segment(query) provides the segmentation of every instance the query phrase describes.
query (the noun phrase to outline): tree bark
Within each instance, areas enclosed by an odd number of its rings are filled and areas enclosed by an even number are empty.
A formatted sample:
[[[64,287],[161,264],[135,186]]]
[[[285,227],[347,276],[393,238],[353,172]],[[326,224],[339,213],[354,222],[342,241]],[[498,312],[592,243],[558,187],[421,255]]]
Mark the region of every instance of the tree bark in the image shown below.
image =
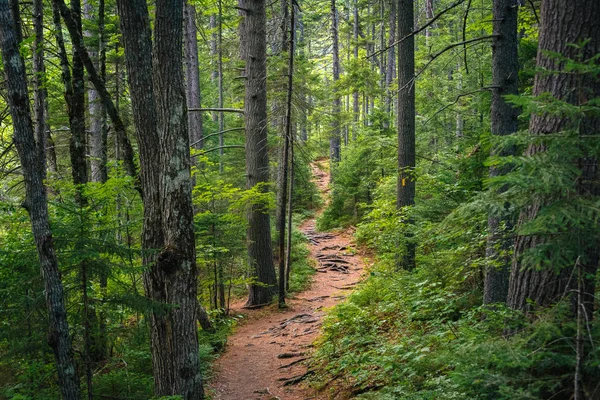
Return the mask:
[[[538,71],[560,71],[564,66],[547,52],[559,53],[564,57],[587,60],[600,53],[600,3],[594,0],[576,0],[565,2],[558,0],[544,0],[541,9],[541,23],[537,61]],[[569,280],[574,266],[564,268],[557,272],[551,268],[524,268],[521,262],[523,253],[545,242],[542,236],[521,236],[516,238],[509,285],[509,292],[507,302],[510,307],[522,310],[529,310],[532,305],[526,300],[530,299],[537,305],[546,306],[560,299],[576,280]],[[600,83],[590,74],[581,74],[561,72],[551,74],[539,72],[535,76],[533,94],[537,95],[548,92],[556,98],[574,105],[581,105],[589,99],[600,97]],[[580,254],[584,275],[592,279],[586,279],[584,291],[584,301],[588,315],[591,319],[594,301],[594,278],[598,267],[599,255],[596,237],[580,237],[580,248],[584,249],[584,254]],[[596,155],[589,155],[577,160],[581,175],[576,187],[579,195],[595,198],[600,194],[600,186],[598,182],[598,160]],[[529,130],[532,135],[541,135],[555,133],[571,128],[573,121],[552,114],[533,114],[530,121]],[[600,130],[600,119],[596,116],[588,116],[579,123],[578,129],[581,136],[597,135]],[[544,203],[540,201],[536,201],[522,212],[517,223],[517,229],[537,216]],[[545,151],[545,147],[532,145],[526,150],[526,155],[533,155]],[[586,39],[590,39],[582,51],[570,45],[580,43]]]
[[[397,117],[398,137],[398,172],[397,209],[414,205],[415,193],[415,168],[416,164],[415,147],[415,94],[414,71],[414,35],[398,44],[398,113]],[[414,27],[414,19],[413,0],[398,0],[398,37],[402,38],[410,34]],[[407,235],[407,243],[401,266],[409,271],[415,268],[415,245],[412,241],[410,235]]]
[[[518,95],[518,46],[517,27],[518,5],[516,0],[493,0],[493,32],[495,36],[493,40],[492,51],[492,66],[493,82],[491,112],[491,130],[493,135],[503,136],[515,133],[518,129],[518,110],[506,101],[504,95]],[[505,231],[510,230],[513,223],[506,215],[489,215],[488,220],[488,235],[486,251],[486,257],[490,265],[487,266],[484,284],[484,304],[505,302],[508,291],[508,281],[510,270],[510,256],[507,254],[511,245],[510,240],[503,235]],[[489,171],[490,177],[494,177],[507,172],[493,167]],[[510,152],[505,151],[500,155],[509,155]]]
[[[266,52],[266,16],[264,0],[239,0],[238,4],[240,9],[245,15],[240,24],[241,58],[246,62],[245,69],[246,82],[245,93],[246,148],[246,160],[247,188],[251,189],[259,185],[262,191],[267,191],[265,186],[269,181],[269,167],[267,143]],[[269,216],[268,211],[261,205],[254,204],[249,211],[248,216],[247,246],[250,269],[250,277],[256,280],[249,285],[249,297],[246,305],[253,306],[264,305],[270,302],[277,291],[272,249]]]
[[[185,4],[184,8],[185,38],[184,52],[185,56],[185,76],[187,108],[201,108],[201,96],[197,38],[196,21],[196,9],[194,5],[189,4]],[[188,126],[190,143],[194,143],[193,147],[199,150],[203,148],[203,131],[202,114],[196,112],[188,113]]]
[[[183,0],[156,0],[156,8],[154,46],[154,86],[157,109],[157,117],[161,159],[159,174],[160,205],[162,210],[162,222],[164,233],[164,244],[157,258],[157,267],[163,270],[166,276],[167,303],[178,306],[170,311],[172,342],[172,364],[175,388],[172,394],[181,394],[185,400],[204,398],[203,385],[198,362],[198,341],[196,325],[197,283],[197,272],[193,223],[192,184],[190,167],[189,140],[187,121],[187,109],[185,96],[182,52],[183,40]]]
[[[34,133],[29,106],[25,66],[20,54],[11,11],[7,0],[0,0],[0,38],[8,96],[8,100],[14,128],[13,140],[20,158],[25,184],[26,197],[23,204],[29,214],[45,287],[45,294],[49,321],[48,342],[54,354],[62,397],[67,400],[76,400],[80,399],[79,378],[74,362],[62,284],[49,223],[46,189],[43,182],[44,176],[44,163],[36,146]]]

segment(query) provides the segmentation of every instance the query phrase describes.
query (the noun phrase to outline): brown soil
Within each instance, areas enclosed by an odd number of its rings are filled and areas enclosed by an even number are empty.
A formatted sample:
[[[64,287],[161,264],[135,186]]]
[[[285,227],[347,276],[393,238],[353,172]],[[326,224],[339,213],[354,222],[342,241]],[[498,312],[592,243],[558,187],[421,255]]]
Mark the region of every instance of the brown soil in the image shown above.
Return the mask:
[[[293,383],[294,378],[302,377],[308,372],[304,363],[310,356],[312,344],[319,335],[323,317],[327,310],[344,299],[361,279],[366,260],[356,250],[352,240],[351,232],[315,232],[315,218],[304,221],[300,228],[310,240],[310,256],[317,271],[309,289],[287,301],[288,308],[279,311],[275,306],[258,310],[243,310],[243,301],[232,306],[232,314],[245,314],[245,321],[229,338],[226,352],[215,362],[215,376],[209,385],[213,398],[219,400],[295,400],[316,399],[320,397],[311,389],[303,386],[300,378],[298,383]],[[327,193],[329,177],[320,161],[313,165],[314,176],[321,193]]]

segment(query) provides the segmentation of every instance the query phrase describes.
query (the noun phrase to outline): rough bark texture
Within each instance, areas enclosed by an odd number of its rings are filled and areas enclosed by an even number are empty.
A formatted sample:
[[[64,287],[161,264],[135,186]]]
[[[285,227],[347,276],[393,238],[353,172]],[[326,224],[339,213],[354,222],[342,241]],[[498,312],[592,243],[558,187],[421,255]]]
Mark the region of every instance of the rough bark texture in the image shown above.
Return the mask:
[[[154,46],[154,86],[157,109],[158,132],[161,158],[159,187],[162,212],[162,221],[164,233],[164,245],[157,259],[157,266],[165,272],[167,280],[166,285],[167,303],[177,305],[170,313],[172,341],[172,371],[174,375],[175,391],[171,394],[180,394],[185,399],[199,399],[204,397],[203,386],[198,363],[198,341],[196,325],[197,283],[197,272],[193,223],[192,191],[186,102],[184,88],[182,49],[183,43],[183,0],[157,0],[156,8]]]
[[[195,259],[188,131],[182,67],[183,1],[158,1],[156,7],[155,50],[152,49],[150,22],[145,0],[118,1],[136,130],[140,149],[141,178],[144,191],[144,220],[143,237],[144,263],[149,267],[143,278],[147,296],[156,302],[177,305],[172,311],[155,311],[152,316],[151,335],[156,395],[180,394],[186,399],[203,399],[203,388],[198,363],[198,342],[195,322],[199,314],[196,296],[197,273]]]
[[[196,9],[194,5],[188,4],[184,5],[185,41],[184,49],[185,59],[185,77],[187,108],[201,108],[201,97],[199,68],[197,35],[196,24]],[[202,113],[198,112],[188,113],[188,121],[189,139],[195,149],[200,149],[204,146],[202,140],[203,134]]]
[[[266,17],[264,0],[239,0],[238,4],[244,16],[240,24],[241,58],[246,62],[245,69],[246,82],[245,95],[246,147],[246,162],[247,188],[252,188],[258,185],[267,184],[269,180],[269,168],[267,142],[266,60]],[[251,306],[267,304],[271,301],[276,291],[276,279],[273,259],[270,229],[269,215],[262,205],[252,205],[248,215],[247,245],[250,268],[250,276],[257,281],[249,285],[249,296],[247,304]]]
[[[415,196],[415,178],[414,174],[416,165],[415,150],[415,96],[414,73],[414,35],[398,44],[398,112],[397,116],[398,138],[398,175],[397,208],[413,205]],[[398,0],[398,37],[403,38],[410,34],[414,27],[414,19],[413,0]],[[415,265],[415,245],[409,239],[401,265],[405,269],[413,269]]]
[[[331,12],[332,24],[331,29],[332,35],[333,79],[333,92],[332,124],[330,138],[330,159],[332,163],[336,163],[340,161],[340,148],[341,144],[340,133],[340,123],[341,99],[335,87],[340,78],[339,38],[338,25],[339,17],[336,5],[336,0],[331,0]],[[331,176],[333,180],[333,172]]]
[[[156,253],[163,245],[163,235],[159,194],[159,177],[160,155],[157,149],[159,141],[157,127],[156,104],[153,90],[147,90],[153,86],[152,49],[150,22],[145,0],[117,1],[125,52],[125,57],[135,130],[139,148],[141,185],[143,189],[144,217],[142,236],[143,263],[146,269],[144,276],[144,284],[146,296],[159,303],[166,303],[166,295],[164,286],[165,274],[156,264]],[[156,394],[163,394],[173,389],[174,385],[169,363],[169,353],[171,346],[171,340],[168,335],[166,312],[154,312],[152,316],[151,333],[151,341]]]
[[[493,82],[491,112],[491,130],[493,135],[505,136],[515,133],[518,128],[518,110],[504,99],[504,95],[518,94],[518,46],[517,27],[518,5],[516,0],[493,0],[493,32],[495,36],[493,40],[492,51],[492,66]],[[490,215],[488,219],[488,235],[486,251],[486,256],[490,264],[486,269],[483,304],[505,302],[508,291],[508,281],[510,270],[510,257],[507,253],[511,244],[509,239],[503,235],[503,230],[509,230],[513,222],[506,216]],[[493,167],[489,171],[490,177],[495,177],[506,172]],[[505,150],[502,155],[510,155]]]
[[[44,171],[44,164],[36,145],[30,112],[24,63],[19,53],[18,43],[8,1],[0,0],[0,37],[9,104],[14,128],[13,140],[20,158],[25,184],[26,197],[24,205],[29,214],[45,287],[45,293],[49,322],[48,341],[54,353],[61,392],[64,399],[76,400],[80,399],[79,380],[73,357],[62,284],[49,223],[46,190],[43,183]]]
[[[590,39],[583,53],[583,60],[600,53],[600,2],[593,0],[576,0],[565,2],[558,0],[547,0],[542,3],[541,14],[541,24],[537,62],[537,69],[555,71],[562,69],[560,63],[546,52],[556,52],[573,59],[579,59],[579,50],[567,44],[578,43],[585,39]],[[507,303],[512,309],[529,310],[528,298],[540,306],[548,305],[560,299],[568,288],[572,267],[563,269],[558,273],[548,268],[539,270],[522,267],[521,258],[526,251],[544,242],[544,238],[537,236],[519,236],[515,241],[514,257],[512,265]],[[544,92],[550,92],[554,97],[573,104],[583,104],[588,100],[600,96],[600,83],[591,76],[566,73],[557,73],[553,74],[539,73],[535,77],[533,94],[538,95]],[[597,197],[600,193],[598,182],[598,161],[596,155],[579,160],[579,167],[582,173],[577,186],[580,195]],[[532,135],[541,135],[555,133],[569,127],[569,119],[547,114],[537,114],[532,116],[529,128]],[[596,237],[582,237],[581,246],[586,252],[582,256],[582,267],[588,276],[595,276],[597,270],[599,257]],[[579,130],[581,135],[597,135],[600,130],[600,118],[590,116],[580,123]],[[519,227],[536,216],[543,205],[538,202],[533,204],[521,213],[517,226]],[[584,300],[590,316],[593,308],[594,290],[593,279],[586,280]],[[543,146],[530,146],[525,155],[532,155],[545,150]],[[576,279],[572,279],[571,285],[575,284]]]

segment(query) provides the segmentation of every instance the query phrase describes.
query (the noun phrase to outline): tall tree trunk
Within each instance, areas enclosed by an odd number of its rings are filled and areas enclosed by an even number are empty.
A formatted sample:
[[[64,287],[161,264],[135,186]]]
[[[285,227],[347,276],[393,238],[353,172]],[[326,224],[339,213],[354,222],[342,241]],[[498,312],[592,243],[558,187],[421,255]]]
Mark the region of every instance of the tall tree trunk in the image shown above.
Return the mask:
[[[245,97],[246,145],[246,163],[247,185],[248,189],[258,186],[264,191],[269,180],[269,167],[267,141],[266,53],[266,16],[264,0],[238,0],[238,4],[241,11],[245,15],[240,24],[240,49],[241,57],[245,62],[245,74],[246,78]],[[247,304],[251,306],[257,306],[269,303],[277,291],[271,240],[269,215],[262,205],[252,205],[248,215],[247,247],[250,267],[250,276],[255,280],[249,286],[249,296]]]
[[[355,62],[358,60],[359,46],[358,47],[359,33],[359,17],[357,0],[353,0],[353,55]],[[360,111],[359,94],[357,89],[353,93],[353,126],[352,137],[353,141],[357,141],[358,131],[358,124],[360,115]],[[397,0],[392,0],[393,3]]]
[[[223,74],[223,56],[222,33],[223,24],[222,23],[223,15],[222,4],[222,0],[218,0],[218,107],[223,109],[224,103]],[[220,112],[218,116],[219,124],[219,172],[224,173],[224,132],[225,128],[224,113]]]
[[[201,96],[197,38],[196,21],[196,9],[194,5],[190,4],[185,4],[184,8],[185,12],[184,20],[185,26],[185,43],[184,47],[185,61],[185,76],[187,108],[201,108]],[[202,149],[203,145],[202,139],[203,135],[202,113],[198,112],[192,112],[188,114],[188,121],[189,139],[194,148],[198,149]]]
[[[518,95],[518,48],[517,25],[518,8],[516,0],[493,0],[493,30],[495,35],[492,48],[492,66],[493,82],[491,112],[491,126],[492,134],[503,136],[515,133],[518,128],[518,110],[506,101],[504,95]],[[508,280],[510,268],[510,257],[507,253],[511,244],[509,239],[502,232],[511,228],[512,222],[507,216],[489,215],[488,220],[488,235],[486,251],[486,256],[490,264],[486,269],[486,273],[484,285],[484,304],[505,302],[508,291]],[[490,177],[494,177],[506,172],[493,167],[489,171]],[[510,155],[506,152],[502,155]]]
[[[154,86],[157,109],[158,132],[161,156],[159,186],[164,236],[164,244],[157,258],[157,265],[166,275],[167,303],[178,306],[169,312],[172,340],[172,366],[174,377],[175,390],[169,394],[180,394],[185,399],[199,399],[204,397],[202,378],[200,374],[198,354],[198,341],[196,325],[197,283],[197,272],[193,221],[192,188],[186,101],[185,97],[182,53],[183,37],[183,0],[156,0],[156,8],[154,46]]]
[[[90,173],[91,181],[96,182],[104,182],[108,179],[107,164],[107,140],[105,126],[105,113],[97,90],[93,86],[87,89],[88,99],[88,108],[90,120],[89,126],[90,158]],[[104,15],[98,14],[98,26],[100,31],[98,35],[98,48],[89,48],[89,55],[98,71],[102,69],[100,65],[100,56],[102,45],[102,39],[100,38],[103,26]],[[94,7],[89,0],[84,0],[83,7],[84,15],[85,19],[91,23],[95,23]],[[94,34],[89,31],[83,31],[83,37],[92,38]]]
[[[145,270],[143,279],[146,296],[159,303],[167,303],[167,297],[165,285],[166,273],[156,264],[156,249],[160,249],[164,243],[163,236],[161,209],[159,194],[159,181],[160,153],[157,148],[159,141],[157,126],[156,104],[154,91],[147,88],[153,88],[152,47],[150,23],[146,0],[121,0],[117,2],[120,19],[120,26],[123,37],[127,74],[131,99],[136,138],[139,146],[141,184],[143,189],[144,217],[142,233],[142,260]],[[169,358],[172,339],[169,334],[168,317],[163,311],[152,312],[151,331],[151,340],[155,394],[167,394],[174,389],[174,379]]]
[[[430,21],[434,16],[434,10],[433,12],[434,4],[433,6],[434,1],[432,0],[425,0],[426,16],[427,20]],[[429,47],[431,35],[431,27],[427,27],[425,31],[426,41],[426,46]]]
[[[302,142],[306,142],[308,138],[308,123],[307,119],[309,106],[310,106],[307,94],[305,74],[302,74],[302,80],[301,101],[303,105],[300,109],[300,139]],[[298,9],[297,25],[298,37],[298,52],[300,59],[304,60],[305,56],[305,39],[304,32],[303,13]]]
[[[544,0],[541,9],[541,23],[537,61],[538,71],[559,71],[565,67],[549,53],[557,53],[567,58],[588,60],[600,52],[600,2],[593,0],[576,0],[565,2],[558,0]],[[574,266],[557,271],[552,268],[523,268],[521,261],[523,253],[544,243],[543,236],[522,236],[516,237],[507,304],[514,309],[530,310],[529,298],[537,305],[545,306],[557,301],[578,279],[569,280]],[[591,99],[600,97],[600,82],[590,74],[580,74],[563,72],[550,74],[543,72],[538,72],[535,77],[533,95],[548,92],[558,99],[571,104],[580,105]],[[585,254],[578,254],[582,258],[573,264],[581,263],[586,278],[584,300],[589,318],[591,319],[594,301],[594,282],[599,260],[599,253],[596,237],[581,237],[579,246]],[[590,155],[577,161],[581,174],[580,180],[576,183],[578,194],[596,199],[600,192],[598,172],[598,160],[596,155]],[[533,115],[530,121],[529,130],[532,135],[552,134],[571,128],[572,121],[567,118],[542,113]],[[589,115],[580,122],[578,128],[581,136],[597,135],[600,130],[600,117]],[[537,216],[543,204],[537,201],[522,212],[517,223],[517,229]],[[533,155],[545,151],[544,146],[532,146],[526,150],[526,155]],[[585,39],[590,39],[582,51],[570,45],[582,43]]]
[[[387,92],[385,107],[386,105],[386,111],[390,116],[390,121],[392,120],[393,112],[393,103],[392,82],[395,76],[396,68],[396,61],[395,50],[396,46],[391,45],[396,41],[396,18],[397,14],[396,5],[396,0],[391,0],[390,3],[389,39],[388,60],[386,74],[386,94]]]
[[[70,141],[70,153],[73,181],[76,185],[88,183],[87,152],[87,146],[85,118],[85,98],[84,67],[81,58],[81,50],[74,47],[72,61],[72,92],[68,110],[69,112],[69,122],[71,134]],[[81,15],[82,13],[80,0],[72,0],[70,4],[71,6],[71,13],[79,33],[82,29],[82,24]]]
[[[49,128],[47,122],[46,108],[47,102],[47,95],[44,59],[44,43],[43,20],[44,16],[43,11],[43,4],[42,0],[34,0],[33,7],[33,18],[35,38],[34,44],[33,61],[34,74],[33,78],[34,90],[35,137],[40,159],[44,164],[42,171],[44,175],[42,179],[46,179],[46,156],[47,140]]]
[[[44,186],[44,163],[36,146],[29,106],[25,67],[19,51],[15,26],[7,0],[0,0],[0,38],[8,96],[8,100],[14,128],[13,133],[13,140],[20,158],[25,184],[26,199],[23,204],[29,213],[45,288],[45,294],[49,321],[48,342],[54,354],[62,397],[67,400],[80,400],[79,378],[73,357],[63,289],[52,237],[49,221],[46,190]]]
[[[339,17],[336,5],[336,0],[331,0],[331,10],[332,24],[331,28],[333,45],[332,44],[333,52],[333,80],[332,85],[333,97],[332,120],[332,124],[330,138],[330,159],[332,164],[335,164],[340,161],[340,147],[341,143],[340,134],[340,123],[341,101],[340,95],[338,94],[336,85],[340,78],[339,38],[339,31],[338,27]],[[332,172],[331,176],[332,180],[334,176]]]
[[[62,35],[60,32],[60,16],[64,19],[65,24],[70,34],[73,47],[75,47],[81,60],[84,65],[90,80],[98,92],[103,105],[112,122],[123,156],[124,165],[127,173],[135,179],[137,179],[137,171],[135,166],[133,149],[127,136],[125,126],[106,88],[105,82],[98,73],[85,47],[81,31],[77,22],[76,18],[68,8],[63,0],[52,0],[54,20],[56,31],[57,42],[62,41]],[[65,72],[65,68],[63,66],[63,76]]]
[[[399,44],[398,49],[398,113],[397,117],[398,137],[398,174],[397,205],[398,209],[414,204],[415,194],[415,168],[416,164],[415,147],[415,93],[414,70],[414,35]],[[411,33],[414,27],[414,13],[412,0],[398,0],[398,37],[403,38]],[[415,267],[415,246],[410,235],[407,235],[407,243],[401,266],[409,271]]]
[[[281,186],[280,191],[282,190],[280,208],[279,235],[278,239],[279,243],[279,307],[285,306],[286,281],[286,263],[287,259],[285,249],[286,238],[285,234],[286,230],[286,210],[287,204],[290,151],[290,145],[292,138],[292,112],[293,78],[294,57],[295,23],[295,11],[293,3],[290,3],[291,10],[290,17],[290,37],[288,46],[289,58],[287,73],[288,80],[284,137],[283,156],[281,161],[283,165]],[[290,225],[287,230],[291,229]]]

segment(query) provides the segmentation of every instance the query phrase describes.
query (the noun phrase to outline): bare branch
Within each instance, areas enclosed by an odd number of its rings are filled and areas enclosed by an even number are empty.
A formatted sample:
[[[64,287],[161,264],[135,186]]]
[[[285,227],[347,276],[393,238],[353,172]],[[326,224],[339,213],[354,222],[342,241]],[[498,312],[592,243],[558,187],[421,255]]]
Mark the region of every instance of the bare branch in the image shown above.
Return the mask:
[[[439,13],[435,16],[428,22],[426,24],[407,35],[391,44],[385,48],[366,56],[367,59],[378,55],[401,43],[405,40],[419,33],[424,30],[431,25],[438,19],[447,12],[461,4],[467,0],[458,0]]]

